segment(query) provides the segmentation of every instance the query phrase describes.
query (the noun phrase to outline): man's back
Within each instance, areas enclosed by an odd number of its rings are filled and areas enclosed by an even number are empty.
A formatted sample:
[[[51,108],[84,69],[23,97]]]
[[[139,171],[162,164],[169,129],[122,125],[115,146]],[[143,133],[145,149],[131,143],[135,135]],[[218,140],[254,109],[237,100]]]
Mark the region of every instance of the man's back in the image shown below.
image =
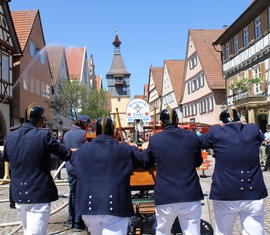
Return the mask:
[[[148,149],[143,152],[145,156],[156,163],[156,168],[157,172],[155,184],[155,200],[156,204],[164,204],[182,202],[195,201],[203,199],[203,196],[199,182],[198,176],[196,171],[196,167],[200,166],[202,162],[202,158],[200,149],[198,136],[193,132],[178,128],[174,126],[167,126],[164,131],[155,135],[150,137]]]
[[[63,146],[59,146],[58,142],[50,136],[48,129],[41,129],[36,127],[30,123],[24,123],[21,127],[16,130],[9,133],[6,139],[4,160],[8,160],[10,162],[12,173],[12,182],[11,180],[14,202],[29,203],[29,199],[33,203],[40,203],[53,201],[58,199],[57,189],[53,181],[50,171],[49,165],[51,153],[63,155],[66,150]],[[9,159],[5,159],[8,155]],[[26,192],[23,194],[20,192]]]
[[[77,126],[73,126],[69,131],[65,133],[63,141],[64,141],[65,145],[71,148],[77,148],[82,144],[85,142],[85,131],[79,127]]]
[[[133,163],[132,158],[136,153],[137,157],[141,155],[137,148],[135,149],[124,143],[120,143],[107,135],[99,135],[89,143],[83,144],[76,153],[72,156],[71,163],[74,166],[75,172],[78,178],[78,195],[80,195],[76,207],[81,214],[104,215],[113,215],[127,217],[133,215],[133,210],[131,201],[130,186],[130,178],[133,168]],[[88,202],[91,202],[91,210],[89,209]]]
[[[260,145],[264,138],[258,127],[254,124],[230,123],[223,126],[219,126],[211,127],[208,132],[201,136],[200,139],[202,148],[213,148],[215,160],[215,168],[213,176],[213,181],[210,196],[211,199],[222,200],[251,200],[260,199],[267,196],[267,192],[263,180],[263,178],[259,160],[259,151]]]

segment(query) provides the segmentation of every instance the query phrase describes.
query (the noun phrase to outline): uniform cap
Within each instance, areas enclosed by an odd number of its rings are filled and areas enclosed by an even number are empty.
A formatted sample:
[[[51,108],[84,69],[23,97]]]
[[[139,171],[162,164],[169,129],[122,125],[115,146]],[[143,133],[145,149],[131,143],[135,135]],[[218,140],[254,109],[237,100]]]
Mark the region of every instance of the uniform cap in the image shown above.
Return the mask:
[[[96,125],[96,134],[98,135],[102,134],[106,134],[112,136],[114,132],[114,124],[112,120],[110,119],[112,118],[110,118],[105,115],[102,116],[102,117],[97,120]]]
[[[220,121],[224,122],[222,123],[227,123],[240,121],[240,117],[238,112],[236,111],[238,110],[232,109],[229,109],[225,110],[221,112],[219,117]]]
[[[36,105],[35,103],[31,103],[28,107],[25,112],[25,121],[36,125],[40,119],[45,120],[44,114],[45,110],[40,106]]]
[[[178,116],[175,110],[172,110],[168,105],[167,108],[162,110],[160,115],[160,119],[163,123],[166,126],[170,124],[177,125],[178,121]]]
[[[87,115],[80,115],[79,118],[80,121],[84,121],[85,123],[90,124],[91,121],[89,116]]]

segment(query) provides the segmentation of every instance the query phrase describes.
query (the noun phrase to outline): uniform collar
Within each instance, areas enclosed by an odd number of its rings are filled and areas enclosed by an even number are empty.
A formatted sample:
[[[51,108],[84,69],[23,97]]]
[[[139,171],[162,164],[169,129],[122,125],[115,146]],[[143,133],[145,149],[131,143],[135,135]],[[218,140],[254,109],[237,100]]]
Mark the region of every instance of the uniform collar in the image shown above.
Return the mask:
[[[26,122],[22,124],[24,125],[22,126],[34,128],[39,128],[37,126],[29,122]]]
[[[171,125],[167,125],[164,129],[165,130],[169,130],[178,129],[178,127],[174,125],[170,124]]]
[[[100,134],[102,135],[98,135],[97,134],[96,139],[114,139],[110,136],[105,134]]]

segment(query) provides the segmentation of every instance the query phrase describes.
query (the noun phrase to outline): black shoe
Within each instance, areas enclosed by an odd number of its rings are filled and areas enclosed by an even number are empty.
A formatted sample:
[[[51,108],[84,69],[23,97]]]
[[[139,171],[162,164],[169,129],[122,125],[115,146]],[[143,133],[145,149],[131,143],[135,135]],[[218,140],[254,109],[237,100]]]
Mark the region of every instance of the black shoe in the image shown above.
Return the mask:
[[[10,209],[16,209],[15,203],[13,202],[11,202],[10,205]]]
[[[83,232],[84,230],[84,228],[74,228],[74,232]]]
[[[74,228],[74,224],[73,226],[71,221],[66,221],[66,223],[65,221],[63,225],[66,227],[70,228]]]

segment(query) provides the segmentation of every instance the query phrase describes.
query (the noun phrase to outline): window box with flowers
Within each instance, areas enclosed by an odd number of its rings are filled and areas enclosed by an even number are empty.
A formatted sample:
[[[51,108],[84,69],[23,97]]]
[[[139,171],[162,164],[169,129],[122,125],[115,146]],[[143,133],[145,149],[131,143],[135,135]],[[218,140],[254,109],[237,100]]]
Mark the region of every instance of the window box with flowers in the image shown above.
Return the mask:
[[[265,81],[265,79],[261,77],[257,77],[253,78],[245,78],[241,79],[236,82],[232,83],[228,88],[234,92],[240,92],[238,93],[249,91],[247,90],[255,84],[263,84]]]

